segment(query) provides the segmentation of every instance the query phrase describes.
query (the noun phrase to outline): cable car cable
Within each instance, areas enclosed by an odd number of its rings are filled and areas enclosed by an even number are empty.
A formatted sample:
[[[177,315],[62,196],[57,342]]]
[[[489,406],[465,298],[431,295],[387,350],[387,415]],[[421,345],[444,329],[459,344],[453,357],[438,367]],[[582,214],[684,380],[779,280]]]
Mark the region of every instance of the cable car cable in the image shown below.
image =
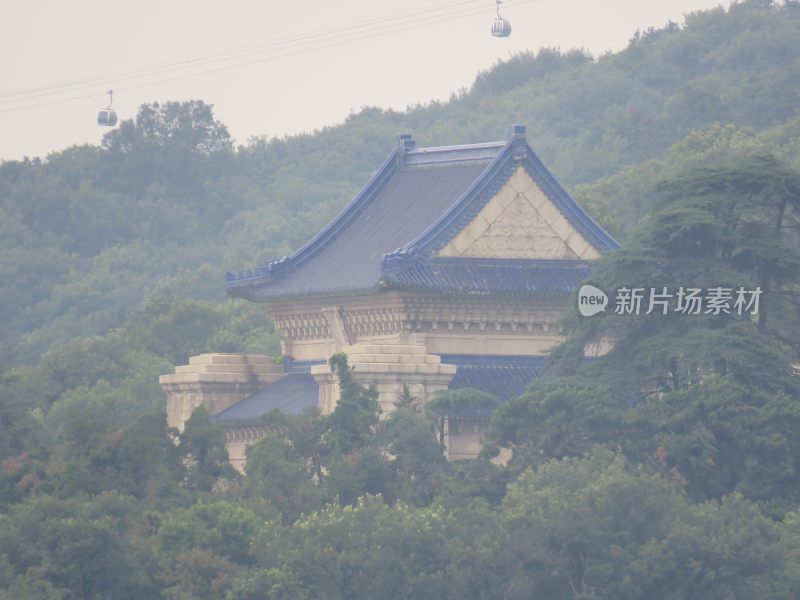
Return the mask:
[[[292,56],[348,44],[368,39],[384,36],[417,28],[433,25],[447,21],[459,19],[485,12],[484,8],[467,10],[453,15],[433,15],[412,23],[398,24],[403,26],[388,30],[383,26],[367,32],[356,32],[369,34],[354,38],[341,40],[334,39],[325,44],[284,53],[260,58],[241,63],[229,64],[199,71],[181,74],[174,77],[141,83],[117,89],[117,91],[127,91],[199,76],[211,73],[239,68]],[[55,99],[33,104],[4,108],[0,108],[0,113],[12,112],[97,97],[96,93]],[[539,1],[537,0],[521,0],[512,4],[508,2],[510,6],[520,6]],[[122,81],[136,77],[116,79],[112,81]],[[33,100],[37,98],[29,98],[23,100]],[[108,78],[103,80],[109,82]]]
[[[54,90],[111,80],[112,78],[145,76],[150,73],[172,68],[180,68],[184,65],[213,61],[231,60],[241,54],[245,55],[273,48],[300,43],[317,41],[316,39],[404,19],[412,18],[421,15],[472,4],[483,3],[483,0],[462,0],[458,2],[452,2],[424,10],[386,17],[378,18],[330,30],[308,34],[304,34],[281,39],[267,44],[250,45],[232,49],[223,50],[192,58],[162,63],[146,67],[141,67],[101,76],[82,78],[40,87],[4,93],[0,93],[0,99],[29,95],[46,95]]]

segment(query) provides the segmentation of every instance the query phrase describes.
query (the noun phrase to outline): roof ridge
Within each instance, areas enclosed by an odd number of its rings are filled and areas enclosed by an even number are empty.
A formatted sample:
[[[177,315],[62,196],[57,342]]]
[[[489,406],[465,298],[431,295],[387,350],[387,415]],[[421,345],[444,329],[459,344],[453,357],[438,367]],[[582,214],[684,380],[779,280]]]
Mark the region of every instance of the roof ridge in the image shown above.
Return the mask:
[[[506,142],[504,141],[497,141],[493,142],[488,142],[465,144],[441,146],[422,147],[418,147],[407,152],[407,154],[414,154],[460,150],[464,150],[486,148],[496,148],[505,146]]]

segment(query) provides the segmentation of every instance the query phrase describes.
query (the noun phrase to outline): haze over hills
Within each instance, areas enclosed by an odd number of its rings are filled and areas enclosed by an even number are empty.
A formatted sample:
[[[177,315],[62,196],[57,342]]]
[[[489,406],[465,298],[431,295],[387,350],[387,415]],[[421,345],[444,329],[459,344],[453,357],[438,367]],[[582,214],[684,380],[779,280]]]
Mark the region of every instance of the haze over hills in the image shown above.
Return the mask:
[[[233,145],[225,127],[202,100],[141,107],[137,116],[106,135],[101,146],[72,147],[41,159],[0,163],[0,491],[0,600],[23,598],[382,598],[795,598],[800,592],[800,466],[798,352],[800,254],[797,236],[800,185],[800,2],[749,1],[688,16],[684,25],[636,33],[625,50],[595,58],[575,50],[547,49],[502,61],[449,99],[399,112],[366,107],[339,125],[309,134]],[[481,459],[447,464],[432,431],[441,411],[487,402],[468,390],[438,399],[425,415],[414,411],[412,397],[381,422],[366,389],[351,384],[345,417],[270,415],[262,421],[267,435],[249,449],[246,477],[230,471],[221,434],[203,411],[195,412],[180,435],[167,429],[157,377],[202,351],[280,354],[280,337],[259,305],[224,298],[224,272],[258,266],[295,250],[345,205],[392,150],[396,133],[411,132],[419,147],[502,140],[512,122],[526,124],[528,141],[563,185],[624,245],[598,262],[598,285],[635,276],[654,286],[677,273],[689,283],[732,275],[765,288],[770,312],[755,319],[639,320],[564,320],[567,341],[551,357],[556,369],[495,411]],[[620,343],[606,358],[583,362],[583,348],[601,338],[610,322]],[[500,447],[514,449],[512,462],[502,470],[488,459]]]

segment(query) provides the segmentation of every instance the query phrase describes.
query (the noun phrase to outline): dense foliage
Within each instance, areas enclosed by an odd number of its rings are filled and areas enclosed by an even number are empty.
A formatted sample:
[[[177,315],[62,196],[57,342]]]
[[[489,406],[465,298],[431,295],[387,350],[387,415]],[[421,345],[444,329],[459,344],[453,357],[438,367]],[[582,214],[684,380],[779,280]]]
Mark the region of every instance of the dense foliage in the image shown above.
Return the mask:
[[[624,51],[595,58],[582,52],[545,49],[499,63],[450,100],[397,112],[366,108],[336,128],[282,139],[258,138],[237,147],[203,101],[146,105],[104,138],[102,147],[73,147],[41,159],[0,163],[0,364],[0,522],[0,599],[163,598],[185,599],[422,598],[663,599],[798,598],[800,592],[800,380],[796,374],[800,320],[800,115],[800,4],[752,0],[688,16],[684,25],[636,33]],[[495,411],[483,458],[452,464],[443,460],[444,418],[463,410],[492,411],[496,401],[474,390],[442,393],[424,410],[407,391],[396,411],[381,419],[375,393],[353,381],[344,355],[331,358],[343,394],[334,414],[267,415],[264,438],[248,449],[247,473],[241,476],[228,465],[221,432],[200,409],[180,433],[167,427],[157,376],[203,351],[279,353],[279,336],[261,307],[223,299],[222,272],[262,263],[294,249],[341,208],[389,151],[395,132],[412,131],[422,146],[499,139],[511,122],[527,123],[530,142],[553,172],[626,246],[601,260],[592,281],[610,292],[622,286],[760,286],[764,292],[758,317],[727,315],[566,316],[567,341],[555,353],[550,374]],[[587,364],[582,351],[612,339],[614,350]],[[507,468],[489,460],[501,447],[514,449]]]

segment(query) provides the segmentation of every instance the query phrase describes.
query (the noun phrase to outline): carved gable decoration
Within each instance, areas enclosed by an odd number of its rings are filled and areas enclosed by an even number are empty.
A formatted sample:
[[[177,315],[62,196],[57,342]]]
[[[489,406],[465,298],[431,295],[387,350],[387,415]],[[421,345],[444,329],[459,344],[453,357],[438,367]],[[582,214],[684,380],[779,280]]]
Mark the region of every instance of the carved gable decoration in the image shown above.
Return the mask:
[[[519,167],[508,181],[469,224],[438,253],[440,257],[519,259],[593,259],[599,257],[599,252],[590,245],[542,191],[523,168]]]

